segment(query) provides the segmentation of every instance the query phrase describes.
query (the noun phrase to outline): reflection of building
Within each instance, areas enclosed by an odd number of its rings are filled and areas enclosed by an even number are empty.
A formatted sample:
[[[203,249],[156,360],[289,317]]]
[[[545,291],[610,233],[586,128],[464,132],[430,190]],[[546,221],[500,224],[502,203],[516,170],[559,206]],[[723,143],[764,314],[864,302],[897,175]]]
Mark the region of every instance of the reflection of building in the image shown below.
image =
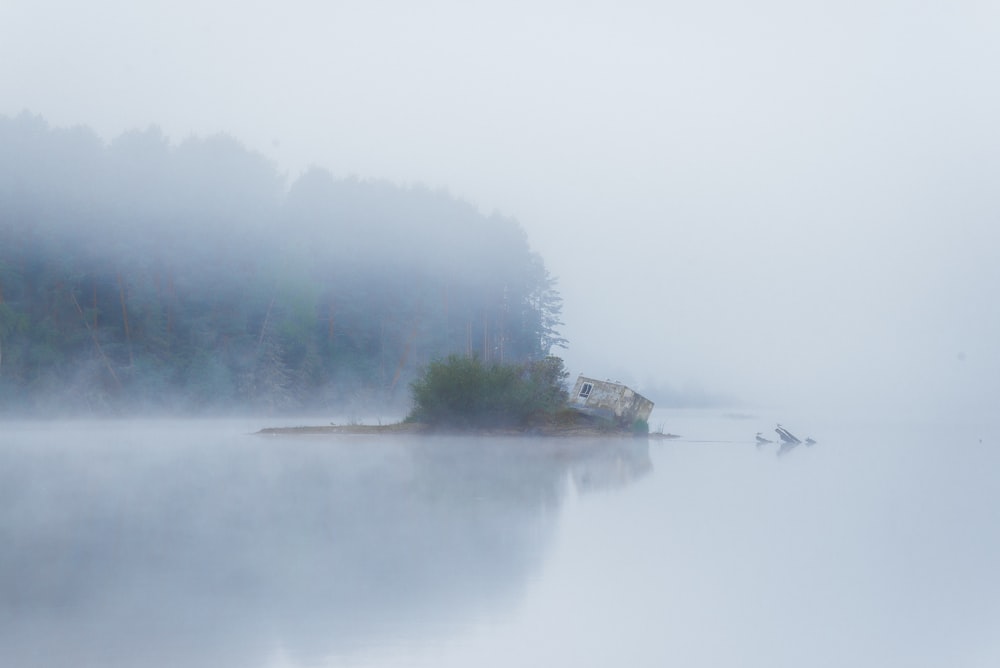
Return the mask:
[[[593,379],[580,375],[570,396],[570,406],[584,414],[607,419],[612,419],[622,423],[629,423],[639,420],[647,421],[654,406],[653,402],[620,383]]]
[[[577,490],[582,493],[587,492],[622,488],[652,471],[653,465],[650,458],[648,439],[623,439],[621,442],[600,450],[593,456],[572,462],[570,466],[571,477]]]

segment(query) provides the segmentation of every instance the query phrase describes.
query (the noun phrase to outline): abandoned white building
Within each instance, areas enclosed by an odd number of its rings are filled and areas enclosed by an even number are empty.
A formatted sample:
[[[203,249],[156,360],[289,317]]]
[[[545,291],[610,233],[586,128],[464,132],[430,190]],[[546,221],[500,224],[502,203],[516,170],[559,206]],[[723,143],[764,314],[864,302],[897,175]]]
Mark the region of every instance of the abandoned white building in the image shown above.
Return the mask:
[[[577,380],[573,390],[570,395],[570,406],[582,413],[596,417],[615,420],[621,423],[631,423],[637,420],[648,421],[654,403],[621,383],[593,379],[580,375]]]

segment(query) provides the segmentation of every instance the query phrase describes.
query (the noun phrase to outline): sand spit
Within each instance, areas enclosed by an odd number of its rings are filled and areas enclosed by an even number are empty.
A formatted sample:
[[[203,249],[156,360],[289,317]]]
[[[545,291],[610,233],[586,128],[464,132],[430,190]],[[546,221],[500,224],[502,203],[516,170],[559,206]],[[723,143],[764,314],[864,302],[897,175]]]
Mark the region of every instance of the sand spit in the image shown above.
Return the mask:
[[[426,424],[402,422],[384,425],[327,425],[262,428],[257,435],[409,435],[413,434],[436,435],[512,436],[522,437],[567,438],[573,437],[596,438],[640,438],[647,437],[652,440],[658,440],[678,438],[678,435],[656,432],[645,435],[636,435],[626,430],[611,430],[588,426],[545,426],[526,429],[478,429],[462,430],[433,428]]]

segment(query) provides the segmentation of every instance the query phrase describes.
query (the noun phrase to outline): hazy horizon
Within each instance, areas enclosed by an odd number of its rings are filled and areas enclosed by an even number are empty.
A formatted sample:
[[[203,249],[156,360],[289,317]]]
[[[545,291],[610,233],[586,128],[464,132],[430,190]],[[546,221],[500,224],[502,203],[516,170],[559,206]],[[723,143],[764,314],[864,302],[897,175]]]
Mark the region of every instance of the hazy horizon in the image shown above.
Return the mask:
[[[441,188],[488,213],[495,209],[517,220],[559,284],[569,349],[561,353],[572,372],[756,405],[787,406],[804,412],[873,410],[916,418],[990,415],[1000,390],[1000,313],[993,303],[1000,204],[994,185],[1000,166],[996,61],[1000,55],[1000,8],[970,1],[920,9],[893,2],[740,4],[566,3],[336,3],[155,2],[139,4],[12,1],[0,6],[0,114],[38,113],[54,126],[88,125],[107,142],[127,130],[158,126],[173,142],[223,132],[275,162],[291,181],[313,164],[334,174]]]

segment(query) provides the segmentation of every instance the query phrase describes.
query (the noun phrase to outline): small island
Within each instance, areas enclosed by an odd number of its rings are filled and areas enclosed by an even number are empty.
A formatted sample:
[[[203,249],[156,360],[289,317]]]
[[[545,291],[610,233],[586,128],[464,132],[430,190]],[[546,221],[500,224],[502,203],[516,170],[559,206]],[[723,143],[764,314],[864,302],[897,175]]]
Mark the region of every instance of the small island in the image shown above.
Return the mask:
[[[413,408],[403,422],[384,425],[335,425],[264,428],[258,434],[412,434],[471,433],[483,435],[584,436],[648,436],[670,439],[673,435],[657,432],[650,434],[648,420],[654,403],[624,385],[580,376],[571,393],[566,390],[567,373],[561,358],[553,356],[520,364],[484,363],[479,357],[452,355],[445,359],[432,362],[411,385]]]

